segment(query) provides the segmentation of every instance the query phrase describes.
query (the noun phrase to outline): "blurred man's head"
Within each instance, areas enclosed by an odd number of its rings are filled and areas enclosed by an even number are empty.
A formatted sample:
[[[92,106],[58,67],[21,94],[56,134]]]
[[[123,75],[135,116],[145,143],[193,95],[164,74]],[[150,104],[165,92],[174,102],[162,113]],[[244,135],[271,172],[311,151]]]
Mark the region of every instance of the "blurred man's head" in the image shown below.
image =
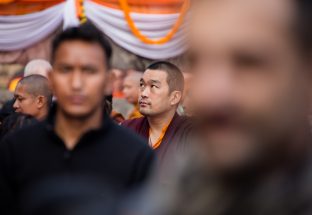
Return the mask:
[[[20,80],[17,86],[14,94],[15,98],[15,101],[13,105],[15,111],[21,113],[33,116],[34,117],[39,120],[44,119],[47,114],[52,101],[52,94],[50,89],[48,80],[44,77],[40,75],[30,75]]]
[[[140,82],[139,109],[142,115],[149,116],[161,115],[162,114],[171,111],[176,111],[177,107],[181,100],[183,92],[184,84],[184,79],[182,73],[179,68],[172,64],[168,62],[164,62],[160,61],[152,64],[148,66],[143,75]]]
[[[307,129],[307,119],[310,109],[311,74],[310,61],[310,50],[311,32],[309,32],[311,20],[303,19],[311,15],[311,1],[279,0],[240,0],[236,1],[228,0],[202,0],[194,4],[190,28],[190,53],[189,57],[191,68],[195,75],[194,84],[194,97],[195,112],[198,116],[200,124],[199,128],[202,134],[210,163],[220,168],[229,169],[241,168],[279,156],[283,150],[288,149],[289,143],[299,136]]]
[[[135,71],[131,71],[125,78],[123,84],[123,93],[125,97],[125,98],[130,104],[137,105],[138,103],[139,94],[140,88],[140,80],[143,74],[143,73]]]
[[[52,87],[58,102],[58,108],[65,116],[76,118],[85,118],[90,116],[97,110],[101,109],[103,105],[103,100],[106,82],[108,74],[110,58],[112,51],[110,43],[108,41],[99,30],[89,24],[86,24],[79,27],[69,28],[56,37],[53,43],[52,52],[53,72],[49,73]]]
[[[50,63],[48,61],[40,59],[30,61],[25,67],[24,72],[24,77],[26,77],[32,75],[41,75],[47,78],[48,77],[48,73],[52,71],[52,67]]]

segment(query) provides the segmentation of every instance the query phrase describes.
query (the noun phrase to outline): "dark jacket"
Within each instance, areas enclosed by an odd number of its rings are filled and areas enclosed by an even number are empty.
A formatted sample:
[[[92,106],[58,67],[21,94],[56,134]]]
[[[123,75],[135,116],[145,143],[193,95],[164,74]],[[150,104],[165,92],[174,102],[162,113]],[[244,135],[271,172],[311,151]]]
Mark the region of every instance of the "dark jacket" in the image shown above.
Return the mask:
[[[0,144],[0,215],[13,214],[12,208],[16,209],[20,206],[19,201],[25,201],[28,192],[38,185],[55,178],[61,178],[70,184],[75,184],[79,180],[85,183],[79,187],[93,186],[93,182],[102,183],[115,190],[124,191],[134,187],[143,183],[147,177],[151,169],[154,158],[153,152],[142,139],[134,134],[130,131],[115,124],[105,115],[102,126],[99,130],[91,130],[83,135],[76,146],[73,150],[67,150],[62,139],[54,132],[54,123],[56,108],[52,108],[47,120],[18,131],[4,139]],[[44,191],[36,194],[37,199],[41,199],[41,195]],[[93,194],[101,196],[100,188]],[[51,183],[58,187],[58,182]],[[49,198],[46,192],[43,196]],[[58,194],[62,195],[62,189]],[[50,187],[48,183],[45,188]]]

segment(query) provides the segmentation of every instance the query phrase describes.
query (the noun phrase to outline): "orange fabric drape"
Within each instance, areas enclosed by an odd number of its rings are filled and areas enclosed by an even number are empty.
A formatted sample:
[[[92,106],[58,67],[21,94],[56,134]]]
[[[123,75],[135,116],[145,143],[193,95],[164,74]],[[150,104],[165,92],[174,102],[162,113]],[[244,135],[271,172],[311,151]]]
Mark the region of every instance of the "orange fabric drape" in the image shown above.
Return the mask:
[[[0,15],[22,15],[37,12],[43,10],[60,3],[66,0],[0,0]]]
[[[20,15],[37,12],[65,1],[66,0],[0,0],[0,15]],[[128,0],[129,7],[131,12],[146,13],[166,14],[169,13],[179,13],[184,2],[184,0]],[[120,7],[119,0],[92,0],[99,4],[117,9],[121,9]]]

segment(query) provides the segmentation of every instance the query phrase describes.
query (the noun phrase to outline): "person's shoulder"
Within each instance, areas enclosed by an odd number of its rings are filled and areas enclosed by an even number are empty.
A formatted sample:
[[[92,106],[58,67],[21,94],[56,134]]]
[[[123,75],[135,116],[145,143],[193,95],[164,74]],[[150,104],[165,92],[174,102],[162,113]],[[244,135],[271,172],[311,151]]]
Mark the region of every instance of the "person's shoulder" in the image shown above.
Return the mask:
[[[146,117],[138,117],[140,118],[129,119],[122,122],[121,125],[125,127],[129,127],[132,128],[140,125],[144,122],[145,118]]]
[[[130,129],[126,127],[118,125],[119,124],[114,123],[113,122],[111,127],[114,133],[117,134],[118,134],[118,138],[124,139],[128,141],[127,142],[131,141],[135,141],[144,142],[143,138],[142,138]]]
[[[17,130],[5,136],[3,140],[0,141],[3,142],[18,142],[16,143],[23,142],[28,142],[31,140],[38,139],[38,137],[44,130],[44,126],[45,126],[43,122],[37,122],[33,124],[22,128],[17,129]]]
[[[192,118],[188,117],[189,116],[184,116],[176,115],[174,122],[175,121],[174,123],[178,125],[176,126],[180,129],[192,129],[194,125],[193,122]]]

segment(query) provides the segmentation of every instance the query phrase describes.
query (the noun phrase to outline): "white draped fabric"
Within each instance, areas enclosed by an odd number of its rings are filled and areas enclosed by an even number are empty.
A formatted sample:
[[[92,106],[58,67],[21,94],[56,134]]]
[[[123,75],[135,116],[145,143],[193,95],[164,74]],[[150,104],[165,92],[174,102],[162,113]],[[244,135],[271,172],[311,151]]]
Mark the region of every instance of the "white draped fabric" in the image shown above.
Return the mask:
[[[12,51],[26,48],[40,41],[58,28],[63,22],[63,28],[65,28],[79,25],[79,21],[76,16],[75,4],[74,0],[68,0],[65,2],[57,5],[43,11],[31,14],[16,16],[0,16],[0,51]],[[86,17],[90,20],[104,33],[113,40],[116,44],[129,51],[140,56],[151,59],[162,59],[174,57],[183,53],[185,49],[184,39],[183,35],[184,25],[182,25],[180,29],[170,41],[164,44],[158,45],[151,45],[141,42],[130,30],[125,19],[122,11],[106,7],[93,2],[89,0],[85,0],[85,5]],[[152,39],[157,39],[163,37],[169,32],[180,14],[150,14],[132,13],[131,15],[136,25],[144,35]]]
[[[65,6],[63,14],[63,18],[64,20],[63,25],[63,29],[69,28],[70,27],[74,27],[79,25],[79,20],[76,15],[76,11],[75,0],[67,0]]]
[[[149,59],[163,59],[177,56],[183,53],[185,49],[183,34],[183,25],[178,33],[167,43],[159,45],[150,45],[142,42],[132,34],[124,18],[123,12],[119,10],[104,7],[91,1],[86,1],[85,3],[86,15],[95,25],[116,43],[127,50],[133,53]],[[152,39],[155,39],[163,37],[167,34],[175,23],[179,15],[180,14],[150,14],[132,13],[131,15],[136,25],[144,35]]]
[[[16,16],[0,16],[0,51],[12,51],[26,48],[36,43],[45,38],[57,28],[61,25],[63,19],[64,9],[64,3],[63,3],[45,10],[31,14]]]

